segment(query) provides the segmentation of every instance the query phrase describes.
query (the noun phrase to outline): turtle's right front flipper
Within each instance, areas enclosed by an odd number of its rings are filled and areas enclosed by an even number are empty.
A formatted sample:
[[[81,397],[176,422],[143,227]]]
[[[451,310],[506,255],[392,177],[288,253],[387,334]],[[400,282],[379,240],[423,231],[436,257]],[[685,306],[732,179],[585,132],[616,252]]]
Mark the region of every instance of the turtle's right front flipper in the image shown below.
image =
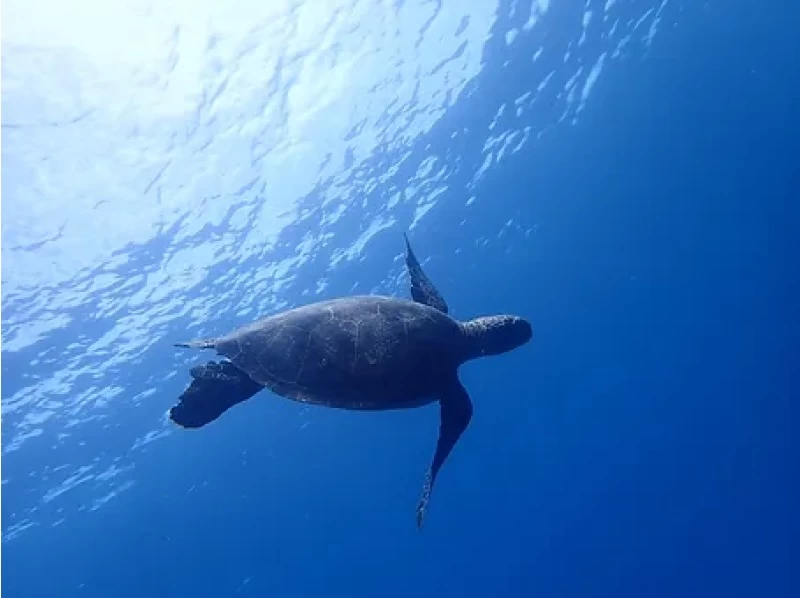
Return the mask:
[[[250,377],[227,361],[219,362],[211,362],[195,367],[190,372],[193,379],[191,384],[180,396],[177,404],[170,409],[170,419],[178,425],[185,428],[199,428],[216,419],[231,407],[248,399],[261,390],[263,386],[253,381]]]
[[[430,306],[443,312],[448,314],[448,306],[444,299],[431,281],[424,272],[412,249],[407,235],[404,234],[406,246],[406,264],[409,274],[411,285],[411,293],[412,297],[416,302]]]

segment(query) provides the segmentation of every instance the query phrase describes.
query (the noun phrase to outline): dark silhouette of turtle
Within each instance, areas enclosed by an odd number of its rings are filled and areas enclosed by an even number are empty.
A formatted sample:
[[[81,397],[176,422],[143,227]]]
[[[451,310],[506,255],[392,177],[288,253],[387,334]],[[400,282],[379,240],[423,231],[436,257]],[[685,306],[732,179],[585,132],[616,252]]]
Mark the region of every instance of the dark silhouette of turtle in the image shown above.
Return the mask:
[[[228,360],[208,363],[191,368],[192,382],[169,413],[172,420],[184,428],[197,428],[208,424],[234,405],[243,402],[265,387],[277,394],[300,402],[352,410],[388,410],[418,407],[437,401],[440,405],[440,425],[438,441],[417,509],[417,525],[421,526],[437,473],[471,420],[473,405],[458,377],[458,369],[462,363],[478,357],[501,354],[527,343],[532,336],[532,328],[525,319],[510,315],[496,315],[460,322],[448,315],[448,305],[420,267],[406,235],[406,263],[409,274],[413,301],[394,297],[372,296],[347,297],[310,304],[264,318],[221,337],[180,343],[175,346],[215,350]]]

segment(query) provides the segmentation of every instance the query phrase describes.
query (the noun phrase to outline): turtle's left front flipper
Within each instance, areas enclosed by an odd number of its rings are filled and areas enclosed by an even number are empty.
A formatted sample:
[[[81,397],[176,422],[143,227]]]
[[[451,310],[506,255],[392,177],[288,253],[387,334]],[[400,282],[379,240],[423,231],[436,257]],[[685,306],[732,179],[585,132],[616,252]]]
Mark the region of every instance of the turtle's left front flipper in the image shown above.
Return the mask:
[[[441,416],[439,435],[435,452],[431,466],[426,476],[421,497],[417,509],[417,526],[421,528],[436,478],[442,466],[462,434],[468,426],[472,416],[473,408],[471,400],[466,390],[458,379],[454,377],[450,384],[445,390],[439,400]]]

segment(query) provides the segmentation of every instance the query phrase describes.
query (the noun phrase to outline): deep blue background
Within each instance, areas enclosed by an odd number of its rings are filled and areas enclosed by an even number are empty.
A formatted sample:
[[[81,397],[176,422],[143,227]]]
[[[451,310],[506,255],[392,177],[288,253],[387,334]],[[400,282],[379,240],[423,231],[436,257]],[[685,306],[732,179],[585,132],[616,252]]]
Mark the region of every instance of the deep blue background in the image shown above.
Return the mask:
[[[462,375],[475,400],[474,421],[442,472],[423,533],[413,527],[413,510],[438,427],[436,408],[391,414],[315,413],[312,425],[297,434],[297,405],[265,396],[231,412],[224,421],[197,434],[176,435],[137,456],[138,485],[91,516],[71,518],[56,528],[35,530],[3,546],[3,582],[8,596],[525,596],[795,596],[800,591],[797,459],[798,267],[800,261],[797,157],[800,153],[797,8],[720,2],[684,9],[644,56],[616,63],[602,78],[578,124],[545,136],[489,173],[479,186],[490,198],[475,204],[465,226],[444,201],[412,235],[419,256],[437,255],[426,268],[460,317],[500,311],[524,314],[534,322],[534,342],[510,355],[469,364]],[[442,153],[454,123],[489,121],[496,110],[492,95],[519,96],[537,65],[513,56],[491,62],[504,49],[498,38],[487,45],[488,67],[465,98],[424,142]],[[476,247],[471,240],[510,219],[537,226],[535,233],[511,244]],[[453,194],[480,165],[482,138],[458,140],[463,172],[449,184]],[[400,228],[372,244],[365,268],[379,270],[398,251]],[[547,35],[558,36],[559,11],[575,10],[565,4],[552,9]],[[158,400],[167,403],[186,380],[178,377]],[[168,350],[145,366],[163,368]]]

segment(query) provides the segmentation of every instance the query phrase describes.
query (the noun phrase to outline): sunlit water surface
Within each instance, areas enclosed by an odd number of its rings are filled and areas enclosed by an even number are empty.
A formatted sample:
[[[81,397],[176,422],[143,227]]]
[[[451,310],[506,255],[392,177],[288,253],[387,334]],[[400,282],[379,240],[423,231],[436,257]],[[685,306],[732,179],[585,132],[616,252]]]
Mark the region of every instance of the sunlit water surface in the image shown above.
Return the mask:
[[[492,198],[479,181],[507,157],[577,122],[601,76],[619,59],[641,59],[664,21],[667,2],[601,0],[585,2],[407,1],[239,2],[235,10],[220,2],[57,2],[8,0],[3,3],[2,94],[3,421],[3,542],[8,542],[35,526],[56,526],[80,511],[95,511],[137,483],[137,454],[174,432],[163,416],[173,400],[159,390],[179,387],[196,355],[168,352],[173,341],[221,331],[273,311],[317,298],[352,292],[405,293],[399,231],[415,229],[441,203],[468,221],[472,205]],[[356,267],[380,237],[396,258],[374,262],[387,273],[383,279],[360,277]],[[511,220],[474,241],[479,244],[506,242],[535,233],[535,223]],[[507,69],[510,78],[523,67],[527,77],[505,88],[483,90],[480,75]],[[491,104],[491,119],[467,121],[454,112],[473,96]],[[298,407],[298,430],[314,415]]]

